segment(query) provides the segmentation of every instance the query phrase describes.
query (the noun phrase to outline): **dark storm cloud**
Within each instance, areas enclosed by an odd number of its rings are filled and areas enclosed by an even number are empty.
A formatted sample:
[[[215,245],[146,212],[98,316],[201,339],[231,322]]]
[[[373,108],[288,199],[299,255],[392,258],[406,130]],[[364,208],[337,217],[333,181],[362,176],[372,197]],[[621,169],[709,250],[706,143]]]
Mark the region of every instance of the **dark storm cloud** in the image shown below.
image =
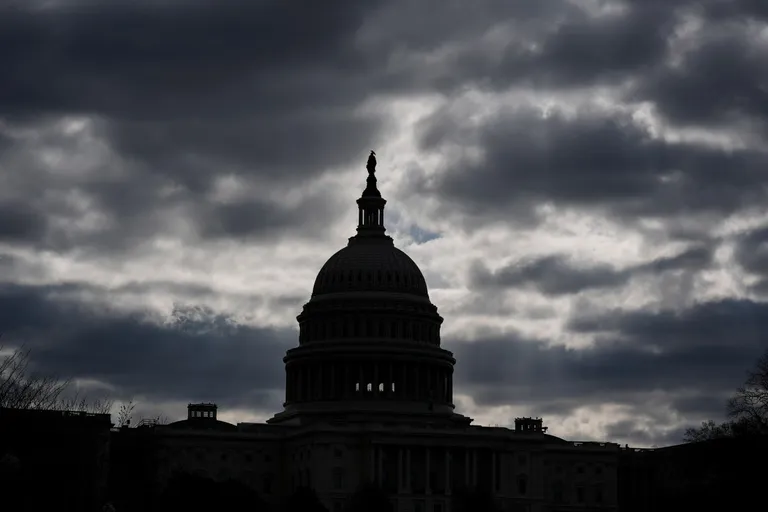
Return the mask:
[[[620,287],[627,284],[632,278],[672,271],[700,271],[712,262],[713,247],[695,246],[673,256],[659,258],[650,262],[619,269],[607,264],[576,265],[564,254],[550,255],[535,259],[512,263],[492,272],[477,260],[471,267],[469,273],[469,280],[472,287],[482,289],[506,289],[519,287],[532,286],[547,295],[558,295],[575,294],[589,290]]]
[[[629,278],[629,274],[616,270],[609,265],[593,265],[583,268],[574,267],[568,263],[567,257],[560,255],[553,255],[534,260],[526,263],[510,265],[493,272],[484,267],[478,262],[470,269],[470,281],[473,286],[481,288],[492,287],[512,288],[533,285],[548,295],[574,294],[590,289],[616,287],[626,283]]]
[[[738,238],[736,244],[734,251],[734,259],[741,268],[753,277],[757,277],[758,281],[751,286],[756,293],[768,295],[768,226],[759,228],[749,231]]]
[[[273,94],[272,100],[290,97],[292,81],[282,90],[278,84],[303,66],[320,70],[332,64],[336,69],[356,63],[350,41],[364,14],[377,6],[377,2],[363,4],[346,0],[323,3],[262,1],[249,2],[200,0],[188,2],[111,2],[85,6],[77,2],[66,2],[57,7],[41,10],[4,6],[0,19],[0,43],[6,50],[2,59],[12,72],[3,74],[3,107],[22,114],[42,111],[75,112],[136,119],[236,114],[245,106],[239,102],[248,94],[247,82],[260,78]],[[266,102],[257,95],[251,101],[268,110],[281,109],[281,102]]]
[[[678,19],[675,7],[668,4],[663,6],[653,2],[632,4],[616,14],[594,17],[585,12],[571,11],[561,8],[560,16],[554,16],[548,27],[543,27],[535,49],[522,50],[518,44],[505,49],[501,63],[484,71],[488,78],[484,83],[493,84],[494,88],[504,89],[512,85],[521,85],[559,89],[619,82],[654,65],[665,55],[668,40]],[[570,17],[562,19],[565,12],[570,12]]]
[[[768,326],[768,305],[746,301],[725,300],[699,304],[682,313],[636,311],[632,312],[612,311],[597,319],[574,318],[571,323],[572,330],[595,335],[596,343],[592,347],[578,350],[546,346],[542,341],[513,337],[480,340],[472,343],[456,343],[449,347],[457,358],[457,386],[465,387],[483,405],[519,404],[534,407],[545,407],[548,402],[562,414],[580,406],[604,403],[635,404],[648,398],[644,394],[659,391],[668,393],[673,406],[690,413],[692,401],[697,401],[696,411],[722,415],[725,406],[722,398],[743,383],[747,371],[766,348],[763,334]],[[704,404],[708,399],[711,405],[708,409]]]
[[[726,32],[715,35],[684,56],[682,64],[674,65],[661,65],[654,72],[639,80],[637,89],[634,94],[635,99],[652,100],[663,115],[674,121],[687,124],[701,124],[714,125],[725,122],[744,120],[751,120],[764,126],[768,115],[768,46],[755,44],[755,34],[748,33],[745,26],[737,26]]]
[[[170,323],[160,324],[139,316],[94,309],[62,297],[78,291],[78,285],[41,287],[2,285],[0,289],[0,328],[6,343],[23,343],[32,350],[33,370],[66,378],[96,379],[115,387],[115,394],[120,398],[142,395],[151,401],[177,400],[181,401],[210,400],[229,406],[259,408],[258,397],[267,398],[270,391],[280,392],[284,385],[282,359],[286,349],[294,344],[294,334],[290,329],[276,330],[237,325],[224,315],[216,314],[205,308],[177,308]]]
[[[180,2],[110,2],[97,5],[69,2],[39,10],[30,4],[0,7],[0,63],[5,71],[0,78],[0,110],[6,118],[0,132],[8,140],[8,129],[36,136],[16,135],[12,146],[0,156],[0,164],[15,176],[7,194],[44,201],[42,211],[70,221],[64,225],[73,226],[86,213],[60,197],[75,192],[88,204],[88,212],[108,219],[109,226],[94,233],[50,232],[40,237],[40,247],[62,251],[80,245],[123,250],[146,242],[159,232],[169,233],[173,216],[186,215],[204,236],[272,235],[277,232],[305,234],[306,210],[301,215],[276,201],[254,199],[254,204],[220,206],[209,202],[216,176],[237,175],[245,182],[257,182],[275,198],[297,184],[308,187],[323,173],[365,158],[362,148],[369,148],[381,125],[380,120],[355,111],[369,93],[364,84],[371,64],[357,49],[353,41],[365,15],[378,7],[378,2],[333,1],[328,3],[259,1],[247,3],[227,0]],[[38,136],[62,118],[91,117],[93,137],[104,140],[115,153],[102,159],[103,172],[78,180],[70,169],[51,170],[38,162],[45,149],[68,155],[87,155],[95,148],[78,146],[79,135]],[[312,218],[322,220],[339,213],[324,196]],[[10,216],[4,231],[18,234],[30,228],[10,226]],[[53,166],[68,165],[59,158]]]
[[[744,149],[731,151],[687,142],[668,142],[651,136],[649,129],[625,115],[582,109],[574,117],[555,110],[546,117],[531,107],[501,112],[476,131],[463,126],[457,113],[447,110],[436,113],[422,124],[420,142],[423,149],[437,151],[453,146],[479,148],[484,155],[480,162],[456,158],[433,180],[414,172],[409,183],[419,193],[431,193],[455,200],[462,210],[480,216],[511,220],[529,218],[535,206],[551,201],[560,206],[573,206],[600,212],[612,212],[631,220],[639,215],[673,217],[684,215],[709,214],[727,215],[748,206],[762,204],[768,199],[768,175],[763,171],[768,163],[768,154],[761,151]]]
[[[17,201],[10,201],[4,202],[0,201],[0,241],[23,242],[30,241],[38,238],[45,233],[47,225],[47,217],[28,205]]]
[[[643,447],[666,446],[680,444],[684,436],[686,427],[667,429],[654,428],[650,431],[639,427],[637,421],[633,420],[623,420],[606,426],[605,431],[607,439],[622,440],[632,440],[633,446],[638,445]]]

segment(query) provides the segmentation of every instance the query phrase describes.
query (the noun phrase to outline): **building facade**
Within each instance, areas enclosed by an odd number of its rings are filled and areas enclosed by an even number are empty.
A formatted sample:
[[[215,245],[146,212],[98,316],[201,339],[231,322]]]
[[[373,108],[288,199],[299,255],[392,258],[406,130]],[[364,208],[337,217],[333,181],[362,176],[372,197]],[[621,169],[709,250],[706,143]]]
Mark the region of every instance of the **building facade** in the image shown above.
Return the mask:
[[[165,426],[144,428],[145,437],[153,439],[155,480],[159,489],[176,473],[184,472],[221,480],[233,479],[244,483],[277,505],[298,486],[312,486],[328,510],[338,512],[360,483],[375,482],[388,491],[398,512],[450,512],[452,492],[460,488],[475,488],[492,495],[503,510],[539,512],[581,509],[616,510],[618,444],[569,442],[547,434],[541,419],[519,418],[514,429],[472,426],[472,419],[456,412],[453,400],[454,355],[441,346],[440,329],[443,319],[430,301],[427,284],[418,266],[386,236],[383,199],[377,187],[373,152],[368,163],[367,185],[357,202],[359,210],[357,234],[320,269],[310,298],[297,318],[300,328],[298,344],[285,355],[286,389],[284,408],[264,424],[241,423],[235,426],[218,420],[214,404],[190,404],[187,419]]]

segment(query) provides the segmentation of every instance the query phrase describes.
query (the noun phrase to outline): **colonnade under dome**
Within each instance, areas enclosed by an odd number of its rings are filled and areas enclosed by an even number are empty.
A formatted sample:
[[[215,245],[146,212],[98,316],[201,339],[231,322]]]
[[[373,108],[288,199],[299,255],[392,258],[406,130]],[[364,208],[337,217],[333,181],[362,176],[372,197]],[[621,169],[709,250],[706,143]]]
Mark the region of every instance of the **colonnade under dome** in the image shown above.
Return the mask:
[[[342,360],[333,361],[315,360],[291,364],[286,369],[287,374],[286,403],[329,400],[333,401],[371,399],[409,401],[431,401],[435,403],[452,403],[453,387],[453,368],[446,363],[407,361],[364,361],[354,360],[346,361]]]

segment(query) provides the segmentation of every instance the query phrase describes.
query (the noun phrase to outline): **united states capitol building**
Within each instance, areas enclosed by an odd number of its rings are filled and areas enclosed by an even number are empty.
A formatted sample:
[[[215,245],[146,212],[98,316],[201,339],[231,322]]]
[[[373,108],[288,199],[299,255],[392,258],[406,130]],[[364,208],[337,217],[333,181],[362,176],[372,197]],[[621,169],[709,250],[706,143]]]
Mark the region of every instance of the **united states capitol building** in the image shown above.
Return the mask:
[[[517,418],[514,428],[474,426],[471,419],[454,410],[453,378],[456,361],[451,352],[441,347],[440,329],[443,319],[430,299],[425,279],[415,262],[395,246],[384,228],[385,201],[377,188],[373,153],[368,164],[367,185],[357,202],[359,209],[357,232],[343,249],[332,255],[317,275],[312,295],[297,318],[300,328],[298,344],[284,356],[286,383],[284,408],[265,423],[240,423],[235,425],[218,420],[216,404],[189,404],[187,420],[144,429],[152,442],[152,477],[160,486],[180,471],[219,480],[235,479],[258,491],[266,500],[277,503],[299,485],[312,487],[329,511],[340,512],[359,484],[374,481],[390,493],[396,512],[450,512],[452,489],[477,488],[493,496],[503,511],[616,510],[619,446],[612,443],[570,442],[548,434],[541,418]]]

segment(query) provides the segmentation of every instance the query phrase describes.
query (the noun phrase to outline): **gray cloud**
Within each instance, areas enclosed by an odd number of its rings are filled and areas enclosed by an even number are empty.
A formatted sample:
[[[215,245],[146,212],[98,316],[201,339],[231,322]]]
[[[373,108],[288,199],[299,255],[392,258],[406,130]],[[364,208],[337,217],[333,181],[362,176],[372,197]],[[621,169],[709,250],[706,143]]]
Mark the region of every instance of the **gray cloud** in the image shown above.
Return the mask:
[[[627,282],[629,274],[614,269],[609,265],[595,265],[585,268],[577,268],[569,265],[565,256],[559,255],[543,257],[526,263],[509,265],[492,273],[478,262],[470,270],[470,281],[474,287],[495,287],[510,288],[524,286],[532,284],[545,294],[554,295],[578,293],[584,290],[619,286]]]
[[[0,107],[5,119],[0,128],[4,141],[13,130],[13,145],[0,156],[0,166],[14,173],[6,194],[34,201],[39,219],[34,235],[42,249],[67,250],[75,247],[125,251],[173,229],[172,217],[187,216],[202,236],[273,236],[277,234],[308,234],[306,211],[295,212],[276,201],[253,198],[249,204],[219,205],[210,201],[217,177],[234,176],[249,186],[270,190],[268,196],[282,195],[287,185],[310,187],[321,174],[365,157],[360,148],[369,148],[382,125],[381,119],[356,113],[355,108],[368,97],[364,82],[370,65],[353,43],[363,16],[379,4],[336,1],[323,6],[270,2],[198,1],[185,3],[112,2],[85,9],[75,1],[46,9],[0,7],[0,45],[7,49],[0,58],[5,72],[0,79]],[[103,148],[95,143],[83,148],[83,134],[66,134],[52,124],[64,118],[91,117],[91,136],[113,152],[101,155],[95,171],[79,178],[80,160],[41,164],[44,152],[86,156]],[[64,226],[75,226],[87,213],[70,201],[74,191],[89,204],[88,214],[99,214],[109,225],[87,234],[50,226],[43,237],[46,215],[69,220]],[[332,219],[339,211],[322,190],[313,192],[316,221]],[[32,214],[5,217],[2,233],[18,236],[28,230]]]
[[[650,262],[620,269],[607,264],[591,264],[584,266],[573,265],[566,254],[550,255],[535,259],[514,263],[492,272],[477,260],[470,269],[469,280],[472,286],[479,289],[510,288],[532,286],[547,295],[561,295],[574,294],[589,290],[624,286],[633,278],[680,270],[695,272],[707,267],[712,262],[713,248],[705,246],[694,246],[674,256],[659,258]]]
[[[6,202],[0,202],[0,241],[27,242],[37,239],[45,232],[47,225],[47,220],[45,216],[28,205],[15,201],[8,201]]]
[[[590,332],[596,334],[596,344],[590,348],[577,350],[558,346],[547,346],[543,341],[511,336],[450,345],[457,359],[457,385],[470,391],[476,401],[483,405],[522,404],[540,412],[566,414],[572,409],[588,404],[613,403],[636,405],[646,400],[649,393],[662,392],[669,396],[671,408],[685,414],[697,414],[721,417],[724,413],[724,398],[743,382],[745,374],[766,347],[764,337],[768,308],[766,304],[745,301],[725,300],[720,302],[703,303],[681,313],[640,311],[610,311],[595,319],[575,318],[571,319],[571,329],[578,332]]]
[[[485,153],[481,163],[455,158],[434,181],[414,173],[410,185],[420,192],[449,197],[465,212],[499,220],[530,217],[537,205],[550,201],[560,206],[577,207],[599,213],[613,212],[630,221],[640,216],[661,217],[713,214],[726,215],[766,201],[766,177],[762,170],[768,161],[766,153],[746,149],[729,151],[686,142],[671,143],[651,137],[650,132],[627,116],[582,110],[574,118],[555,111],[547,117],[530,108],[502,111],[477,131],[465,127],[454,113],[447,111],[439,112],[423,123],[420,141],[423,148],[438,151],[445,146],[478,147]]]
[[[679,444],[683,438],[686,427],[676,428],[664,428],[662,423],[656,428],[654,428],[650,431],[639,427],[635,421],[631,420],[623,420],[608,425],[606,428],[606,434],[608,438],[622,440],[631,440],[634,446],[638,445],[647,447],[660,446],[665,446]]]
[[[734,253],[734,257],[736,261],[744,271],[759,279],[752,287],[754,291],[760,294],[768,295],[768,227],[762,227],[743,234],[737,241]]]
[[[252,238],[267,244],[285,238],[324,236],[322,229],[343,211],[319,177],[354,163],[387,132],[386,116],[359,113],[367,100],[438,92],[449,105],[420,124],[417,141],[424,153],[449,153],[450,148],[479,148],[486,158],[480,164],[455,158],[431,180],[417,170],[409,174],[408,192],[435,197],[444,208],[486,227],[489,221],[535,223],[537,206],[547,203],[606,215],[630,225],[643,216],[663,221],[657,239],[682,238],[699,244],[678,255],[626,269],[595,263],[578,267],[559,253],[492,272],[479,264],[471,273],[472,301],[462,313],[510,313],[494,293],[512,286],[535,286],[552,296],[622,286],[638,276],[705,269],[712,260],[708,222],[766,203],[766,152],[753,149],[720,150],[697,142],[666,142],[653,137],[650,129],[629,116],[591,110],[542,117],[532,108],[498,109],[498,114],[479,127],[470,126],[455,98],[470,88],[499,91],[532,89],[555,94],[601,85],[624,86],[626,100],[646,102],[670,123],[743,132],[744,140],[764,137],[766,113],[765,53],[746,29],[748,19],[768,19],[768,4],[760,0],[631,0],[617,13],[602,18],[562,0],[483,0],[467,5],[434,0],[300,2],[212,0],[154,2],[121,0],[85,7],[77,0],[38,10],[33,1],[0,5],[0,193],[0,242],[7,248],[103,253],[122,260],[150,246],[157,235],[183,239],[187,246],[211,240]],[[570,329],[596,338],[595,348],[579,351],[545,347],[541,340],[481,340],[475,345],[456,345],[459,381],[483,404],[526,403],[533,411],[562,412],[582,403],[642,401],[647,391],[668,390],[673,408],[685,414],[717,414],[722,394],[738,383],[754,358],[764,305],[734,300],[701,304],[686,312],[613,312],[571,320]],[[33,345],[40,370],[108,381],[126,395],[145,394],[155,401],[210,399],[227,406],[259,407],[283,383],[280,359],[294,332],[244,327],[206,310],[166,326],[144,316],[92,309],[75,300],[85,284],[36,287],[7,284],[0,290],[0,329]],[[735,256],[741,268],[760,280],[753,290],[768,290],[762,230],[739,239]],[[206,303],[218,292],[203,286],[156,282],[126,285],[113,294],[177,293]],[[670,66],[673,38],[692,11],[704,22],[677,66]],[[0,270],[6,280],[45,273],[10,252],[0,257]],[[243,197],[227,202],[212,199],[220,178],[232,177]],[[272,296],[252,300],[296,309],[304,298]],[[608,433],[636,437],[645,435],[628,424],[616,423]],[[65,120],[89,118],[83,133],[68,132]],[[304,196],[300,207],[282,200],[289,189]],[[413,227],[409,235],[420,243],[434,235]]]
[[[700,45],[685,55],[682,65],[659,65],[655,71],[640,79],[634,95],[636,99],[652,100],[663,114],[672,120],[688,124],[713,124],[751,119],[765,126],[765,120],[768,115],[768,74],[764,65],[768,57],[768,50],[758,45],[742,23],[723,30],[711,30]]]
[[[204,307],[178,307],[168,324],[136,314],[123,314],[108,310],[96,310],[64,296],[78,291],[78,285],[38,287],[3,285],[0,289],[0,328],[7,343],[24,344],[32,350],[34,370],[64,378],[95,379],[115,387],[114,396],[121,398],[143,395],[150,401],[212,400],[226,407],[262,408],[276,406],[270,401],[284,389],[284,373],[281,360],[286,350],[295,344],[295,334],[292,329],[277,330],[239,325],[225,315],[215,313]]]

